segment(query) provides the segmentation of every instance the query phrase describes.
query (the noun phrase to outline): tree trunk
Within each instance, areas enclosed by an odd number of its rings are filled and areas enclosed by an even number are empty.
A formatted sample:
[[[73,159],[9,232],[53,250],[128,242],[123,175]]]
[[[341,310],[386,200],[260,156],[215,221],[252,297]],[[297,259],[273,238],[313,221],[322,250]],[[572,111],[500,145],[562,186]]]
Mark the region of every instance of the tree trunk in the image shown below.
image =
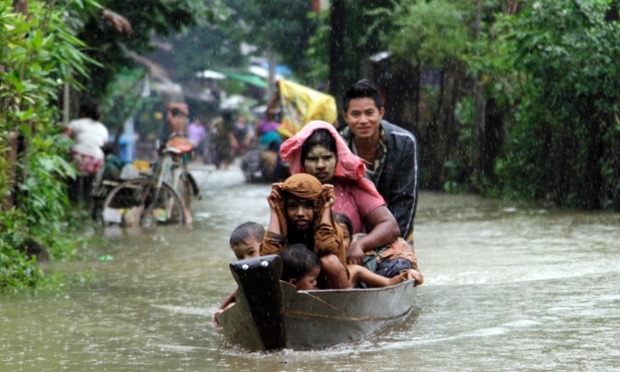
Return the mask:
[[[459,101],[461,100],[463,91],[463,66],[458,64],[457,64],[453,71],[451,96],[448,108],[449,110],[446,120],[444,131],[445,151],[445,161],[453,159],[460,160],[457,152],[458,146],[458,131],[456,127],[455,108]],[[448,175],[445,174],[445,163],[443,167],[444,171],[443,179],[447,179]],[[467,182],[467,179],[457,179],[458,182]]]
[[[490,181],[493,186],[496,183],[497,179],[494,172],[495,163],[501,151],[504,139],[503,111],[499,108],[495,99],[491,99],[486,103],[485,112],[485,133],[482,170],[485,178]]]
[[[596,115],[592,112],[590,116],[584,116],[591,118],[589,130],[587,132],[586,147],[586,157],[585,166],[583,170],[583,176],[579,179],[578,188],[579,192],[577,194],[580,196],[578,201],[581,207],[589,210],[601,208],[601,194],[603,182],[601,170],[601,161],[603,153],[602,142],[602,118]],[[592,105],[587,107],[596,107]]]
[[[9,147],[8,158],[9,167],[8,174],[11,194],[2,204],[3,210],[8,210],[15,206],[17,191],[17,171],[18,137],[19,133],[17,128],[14,128],[12,133],[10,135],[8,146]],[[13,3],[14,11],[17,13],[21,13],[27,16],[28,14],[29,0],[14,0]]]
[[[480,82],[475,80],[473,89],[474,97],[474,175],[475,182],[474,189],[480,191],[484,176],[485,153],[485,143],[486,133],[485,115],[486,103],[483,96],[483,90]]]
[[[418,114],[419,90],[419,69],[412,69],[409,64],[396,63],[389,67],[391,71],[389,79],[386,83],[387,99],[385,103],[385,108],[386,112],[384,117],[388,120],[415,134],[416,130]]]
[[[445,140],[439,136],[442,131],[444,104],[444,99],[446,87],[446,70],[442,70],[440,76],[440,88],[438,96],[436,100],[436,106],[428,126],[427,139],[428,171],[429,176],[427,182],[427,187],[432,190],[441,190],[443,185],[441,178],[443,166],[444,166],[443,151],[444,145],[442,141]]]
[[[344,84],[343,73],[345,65],[344,40],[346,29],[345,31],[346,5],[345,0],[333,0],[331,6],[331,32],[329,50],[329,59],[330,63],[329,78],[329,91],[333,96],[338,98],[343,96],[344,92]],[[340,100],[336,99],[338,108],[337,111],[341,113]]]

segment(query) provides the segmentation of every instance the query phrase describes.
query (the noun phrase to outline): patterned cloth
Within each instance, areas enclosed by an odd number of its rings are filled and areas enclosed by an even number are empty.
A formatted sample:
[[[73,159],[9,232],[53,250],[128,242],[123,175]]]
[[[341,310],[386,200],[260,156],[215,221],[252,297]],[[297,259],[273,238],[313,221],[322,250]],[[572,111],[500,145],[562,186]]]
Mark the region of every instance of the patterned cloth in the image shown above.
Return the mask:
[[[412,268],[418,270],[417,263],[417,258],[413,246],[404,239],[399,237],[396,241],[383,247],[365,252],[363,266],[379,275],[389,278],[399,274],[403,270]],[[356,234],[352,240],[358,239],[365,234]]]
[[[382,198],[373,183],[364,177],[366,170],[363,160],[351,152],[336,130],[333,125],[322,121],[311,121],[303,127],[301,131],[287,140],[281,145],[280,154],[283,161],[290,161],[290,174],[295,174],[306,171],[301,163],[301,149],[306,140],[318,129],[323,129],[328,130],[336,142],[337,158],[336,168],[334,174],[337,177],[343,177],[357,182],[360,187],[370,193]]]
[[[104,159],[97,159],[91,156],[82,154],[75,151],[71,151],[71,155],[72,161],[77,170],[84,175],[93,175],[97,173],[100,168],[104,165]]]

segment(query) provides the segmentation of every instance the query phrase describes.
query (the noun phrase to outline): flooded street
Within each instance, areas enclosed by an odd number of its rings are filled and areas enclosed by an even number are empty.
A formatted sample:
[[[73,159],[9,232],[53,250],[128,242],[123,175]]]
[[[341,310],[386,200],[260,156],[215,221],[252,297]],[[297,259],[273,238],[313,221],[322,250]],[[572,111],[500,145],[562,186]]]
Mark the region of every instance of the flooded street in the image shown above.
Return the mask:
[[[620,280],[620,215],[600,212],[589,213],[552,210],[535,205],[425,192],[420,194],[415,233],[416,249],[426,283],[417,290],[417,311],[403,324],[370,340],[317,352],[248,353],[226,342],[220,329],[210,324],[213,313],[236,286],[227,267],[234,257],[228,246],[229,233],[240,223],[252,220],[267,226],[269,214],[266,198],[271,186],[245,183],[239,168],[212,172],[202,184],[203,199],[195,204],[193,226],[189,229],[163,228],[145,233],[121,232],[112,235],[102,255],[112,256],[111,260],[56,264],[48,270],[92,272],[92,282],[65,293],[30,296],[3,296],[0,302],[0,371],[292,371],[343,370],[352,371],[405,370],[428,371],[451,370],[480,371],[553,370],[620,370],[620,292],[617,287]]]

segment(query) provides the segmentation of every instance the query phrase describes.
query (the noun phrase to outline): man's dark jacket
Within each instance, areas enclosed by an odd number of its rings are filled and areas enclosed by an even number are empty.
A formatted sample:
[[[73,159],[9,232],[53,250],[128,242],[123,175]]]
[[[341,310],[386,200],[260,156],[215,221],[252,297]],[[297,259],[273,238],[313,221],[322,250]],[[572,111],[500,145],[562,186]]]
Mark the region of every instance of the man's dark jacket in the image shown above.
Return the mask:
[[[387,157],[381,169],[376,169],[380,174],[378,182],[373,181],[378,191],[384,198],[389,209],[397,221],[403,238],[408,238],[413,230],[413,224],[417,206],[418,182],[419,169],[418,164],[418,154],[417,141],[414,135],[408,131],[382,119],[380,124],[388,140],[387,151]],[[351,149],[352,146],[352,134],[347,126],[341,134]]]

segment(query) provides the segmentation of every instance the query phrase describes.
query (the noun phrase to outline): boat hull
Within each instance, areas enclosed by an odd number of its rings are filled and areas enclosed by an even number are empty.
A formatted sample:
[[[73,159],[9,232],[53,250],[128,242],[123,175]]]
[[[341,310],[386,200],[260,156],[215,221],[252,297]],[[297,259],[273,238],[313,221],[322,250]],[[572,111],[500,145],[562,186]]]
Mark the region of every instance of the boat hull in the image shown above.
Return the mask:
[[[413,281],[408,281],[392,287],[363,289],[296,291],[293,286],[279,280],[281,269],[281,260],[279,256],[273,255],[231,263],[231,270],[239,286],[237,294],[236,305],[223,312],[218,318],[229,341],[253,351],[275,350],[285,348],[297,350],[313,350],[324,349],[337,344],[355,342],[374,335],[382,330],[407,318],[413,310],[415,290]]]

